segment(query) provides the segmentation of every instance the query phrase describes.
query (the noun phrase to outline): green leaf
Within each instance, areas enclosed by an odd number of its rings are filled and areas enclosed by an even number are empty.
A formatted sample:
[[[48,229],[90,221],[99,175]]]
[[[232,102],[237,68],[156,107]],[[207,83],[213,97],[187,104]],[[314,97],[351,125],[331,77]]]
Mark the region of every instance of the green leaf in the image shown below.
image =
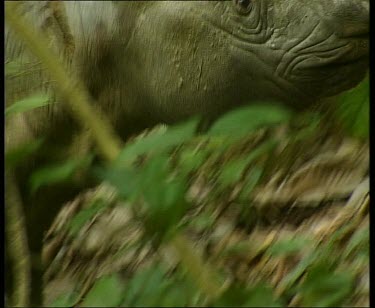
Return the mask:
[[[239,199],[242,200],[248,200],[249,196],[256,186],[261,178],[263,174],[263,168],[262,168],[255,166],[251,168],[246,177],[244,182],[244,186],[240,194]]]
[[[88,293],[85,298],[81,306],[84,307],[115,307],[120,305],[123,298],[125,287],[116,274],[110,276],[102,277],[97,281]]]
[[[347,246],[343,255],[344,258],[350,255],[353,251],[358,250],[362,251],[369,255],[370,241],[370,236],[369,227],[367,227],[357,231],[351,238]]]
[[[100,200],[95,200],[92,205],[87,208],[80,210],[68,223],[67,227],[69,231],[70,235],[74,236],[78,234],[78,233],[85,224],[86,223],[102,210],[106,208],[107,204]]]
[[[303,305],[313,307],[337,307],[342,305],[352,291],[354,280],[352,276],[349,272],[343,272],[335,273],[328,265],[321,261],[320,263],[314,264],[308,271],[306,276],[299,289]]]
[[[226,185],[235,183],[239,181],[245,168],[256,159],[265,154],[271,151],[276,145],[276,141],[272,139],[260,145],[250,153],[247,157],[238,159],[228,163],[224,165],[218,179],[221,184]],[[249,191],[253,189],[260,178],[263,171],[260,168],[254,167],[248,175],[246,180],[248,185],[246,189]]]
[[[342,121],[345,128],[347,129],[348,133],[355,137],[362,138],[369,138],[369,117],[370,113],[369,108],[369,76],[367,76],[358,86],[353,89],[343,93],[339,96],[338,117]]]
[[[316,112],[313,112],[309,111],[311,112],[306,112],[298,116],[297,115],[295,120],[294,118],[292,124],[298,128],[295,132],[291,132],[290,134],[292,138],[293,141],[306,140],[306,138],[309,138],[317,133],[319,128],[320,128],[320,124],[322,120],[322,115]]]
[[[273,293],[273,291],[271,287],[266,284],[258,284],[258,285],[252,288],[251,289],[248,294],[248,297],[244,305],[246,307],[286,307],[282,303],[280,299],[276,299]]]
[[[180,307],[193,306],[192,299],[194,294],[188,289],[186,284],[179,281],[171,281],[168,286],[164,291],[160,298],[160,302],[156,304],[161,307]]]
[[[78,298],[78,294],[75,292],[70,292],[60,296],[52,302],[51,306],[54,307],[71,307],[77,302]]]
[[[9,61],[5,63],[5,77],[10,77],[13,75],[14,75],[18,74],[22,72],[24,68],[24,64],[20,62],[15,60],[16,61]]]
[[[11,115],[28,111],[37,108],[51,104],[51,100],[49,96],[45,94],[41,93],[39,93],[24,99],[18,101],[14,103],[5,110],[5,116],[7,117]]]
[[[238,242],[240,243],[233,244],[229,246],[225,247],[221,253],[224,256],[230,256],[235,255],[233,256],[240,255],[245,255],[254,250],[254,247],[252,246],[247,242]]]
[[[232,306],[243,307],[280,307],[284,306],[280,302],[280,301],[275,299],[272,288],[267,285],[263,283],[260,283],[248,289],[245,285],[239,284],[235,284],[229,287],[218,300],[214,303],[214,307]]]
[[[176,177],[171,180],[168,179],[169,175],[168,161],[167,157],[158,156],[150,160],[146,167],[141,175],[142,179],[139,183],[141,186],[142,194],[143,198],[147,201],[148,211],[145,223],[146,231],[150,234],[158,234],[162,236],[175,227],[186,212],[188,205],[185,199],[185,194],[187,189],[186,180],[182,177]]]
[[[212,226],[213,226],[216,221],[215,217],[213,217],[213,215],[207,213],[203,213],[193,218],[190,222],[191,226],[198,232],[204,231]]]
[[[290,272],[281,280],[280,285],[280,289],[286,290],[292,287],[304,273],[309,266],[314,263],[317,258],[317,254],[312,254],[302,259],[294,269]]]
[[[197,170],[205,161],[207,154],[202,152],[203,151],[199,151],[188,149],[184,149],[181,153],[179,157],[179,160],[178,167],[183,173],[184,174]]]
[[[24,161],[26,159],[40,148],[44,141],[44,139],[40,138],[24,144],[23,144],[15,148],[10,150],[5,153],[5,163],[8,165],[13,167]]]
[[[248,160],[245,158],[241,158],[243,159],[238,159],[229,162],[223,166],[219,175],[218,180],[221,185],[226,186],[237,183],[240,180],[245,168],[248,164]]]
[[[158,155],[149,159],[143,166],[136,169],[128,168],[118,168],[115,164],[102,172],[103,179],[108,181],[118,189],[120,196],[126,199],[146,201],[147,211],[145,218],[145,222],[146,234],[162,237],[167,233],[176,227],[179,221],[183,216],[188,208],[188,204],[185,197],[187,186],[185,177],[181,176],[171,178],[169,163],[169,158],[165,155]]]
[[[296,253],[300,251],[311,243],[311,241],[307,238],[296,237],[294,238],[280,240],[271,245],[267,250],[267,254],[271,255],[272,256],[285,256],[290,255]]]
[[[41,168],[31,174],[30,181],[31,191],[34,192],[42,186],[55,183],[63,182],[71,179],[75,172],[79,169],[83,169],[88,167],[91,163],[94,157],[90,155],[83,158],[71,159],[63,163],[51,165]]]
[[[230,134],[234,139],[240,137],[261,127],[288,121],[291,117],[291,112],[285,108],[277,105],[273,105],[264,103],[240,108],[228,113],[215,122],[207,134],[214,136],[217,135]]]
[[[122,306],[139,307],[158,306],[162,300],[162,296],[169,283],[165,277],[166,271],[163,266],[157,265],[156,266],[147,268],[137,273],[131,280],[128,284],[126,290],[124,297],[124,301],[122,302]]]
[[[168,278],[166,269],[161,264],[157,264],[140,271],[128,282],[124,299],[121,306],[132,307],[183,307],[196,305],[199,300],[199,295],[195,287],[179,276],[178,271],[169,277]]]
[[[124,161],[130,163],[136,159],[139,155],[147,153],[159,153],[164,152],[169,149],[173,146],[180,144],[189,139],[194,135],[197,123],[196,118],[185,123],[179,125],[173,126],[168,128],[166,132],[158,132],[148,135],[143,138],[136,141],[128,145],[122,150],[117,159],[116,162],[121,165]]]

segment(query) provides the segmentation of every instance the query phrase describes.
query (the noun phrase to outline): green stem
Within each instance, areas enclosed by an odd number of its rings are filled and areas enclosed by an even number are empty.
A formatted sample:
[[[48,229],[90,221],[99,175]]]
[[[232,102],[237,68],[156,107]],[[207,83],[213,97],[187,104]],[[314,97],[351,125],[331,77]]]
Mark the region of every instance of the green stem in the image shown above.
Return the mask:
[[[222,292],[225,286],[220,284],[216,271],[207,262],[203,262],[202,258],[196,253],[194,251],[192,244],[182,233],[178,234],[174,235],[170,242],[173,246],[171,248],[175,250],[177,254],[179,259],[185,268],[187,274],[195,283],[199,288],[207,297],[207,301],[215,300]]]
[[[88,95],[81,81],[71,73],[67,74],[66,69],[59,61],[57,56],[47,48],[48,44],[44,37],[34,31],[32,25],[28,24],[21,15],[16,12],[16,3],[7,2],[5,6],[5,19],[7,24],[14,30],[30,49],[42,62],[48,70],[51,76],[56,82],[57,89],[66,99],[64,100],[69,106],[77,121],[88,128],[91,133],[91,136],[96,143],[97,147],[107,161],[112,161],[116,158],[120,151],[121,143],[111,127],[110,122],[103,117],[99,117],[97,113],[89,102]],[[181,234],[177,234],[174,238],[171,243],[178,255],[182,265],[200,288],[210,298],[214,298],[221,293],[221,289],[215,278],[215,272],[195,253],[190,241]]]
[[[5,210],[6,224],[7,250],[7,254],[11,260],[13,277],[13,292],[11,295],[10,301],[12,306],[23,307],[29,306],[31,273],[31,268],[30,255],[27,242],[27,236],[24,217],[19,192],[14,180],[9,170],[6,173],[6,177]]]
[[[120,151],[121,143],[119,139],[115,134],[110,124],[103,117],[99,117],[97,112],[89,102],[89,96],[81,81],[72,74],[72,72],[67,73],[67,68],[62,65],[55,54],[46,47],[48,43],[42,35],[33,30],[32,26],[28,24],[16,10],[17,3],[11,2],[7,2],[5,6],[5,19],[7,23],[29,48],[31,52],[40,59],[49,72],[52,79],[56,81],[56,88],[65,98],[64,103],[67,103],[79,124],[80,123],[88,128],[94,141],[96,142],[97,146],[104,158],[110,161],[115,159]]]

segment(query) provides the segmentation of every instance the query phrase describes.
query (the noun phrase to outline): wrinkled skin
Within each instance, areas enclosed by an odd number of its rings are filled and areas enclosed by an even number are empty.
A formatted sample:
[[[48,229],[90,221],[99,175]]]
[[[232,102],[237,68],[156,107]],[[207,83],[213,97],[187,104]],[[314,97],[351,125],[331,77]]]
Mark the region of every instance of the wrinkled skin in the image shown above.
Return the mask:
[[[261,100],[276,101],[296,109],[308,108],[324,97],[334,95],[355,86],[364,76],[368,66],[368,46],[369,0],[243,0],[239,1],[183,1],[65,2],[66,13],[75,44],[72,65],[86,84],[95,104],[107,115],[121,136],[125,138],[131,133],[160,122],[171,123],[183,120],[190,116],[200,114],[210,122],[226,111],[239,105]],[[6,145],[7,149],[42,135],[46,138],[45,145],[30,162],[20,167],[16,173],[23,199],[29,210],[26,214],[31,251],[39,253],[43,234],[61,204],[79,191],[81,187],[58,187],[54,190],[50,187],[33,196],[27,195],[26,180],[30,172],[38,166],[66,158],[78,129],[61,104],[55,104],[47,108],[40,108],[7,120],[6,127]],[[40,65],[6,29],[6,60],[16,59],[35,64],[27,74],[5,79],[7,105],[40,89],[50,90],[53,83]],[[26,14],[39,29],[45,17],[41,12],[41,2],[27,2]],[[58,36],[62,34],[55,30],[56,40],[55,50],[63,50]],[[38,278],[33,277],[33,286],[38,285]],[[37,304],[41,301],[37,294],[33,301]],[[56,149],[51,155],[50,148]],[[56,206],[51,206],[51,199]]]
[[[108,105],[117,107],[113,118],[120,123],[129,118],[136,118],[147,125],[154,122],[174,122],[195,114],[203,114],[207,117],[213,117],[236,105],[258,100],[280,101],[298,109],[309,107],[323,97],[334,95],[355,85],[362,79],[368,66],[368,46],[369,2],[361,0],[312,1],[290,0],[244,0],[252,6],[248,13],[238,14],[242,6],[231,1],[204,1],[158,2],[133,5],[127,2],[119,3],[120,20],[129,20],[132,24],[129,28],[119,27],[119,31],[115,36],[114,45],[123,40],[123,48],[112,48],[108,58],[114,64],[107,67],[116,78],[112,81],[101,80],[103,95],[108,100],[108,94],[117,90],[121,102],[123,97],[125,104],[120,104],[114,100]],[[101,91],[97,95],[100,101]]]
[[[76,43],[74,66],[80,73],[96,102],[109,116],[121,135],[126,136],[129,132],[151,126],[159,122],[172,123],[200,113],[212,120],[225,111],[238,105],[260,100],[278,101],[298,109],[309,107],[321,98],[334,95],[355,86],[363,77],[368,66],[369,0],[243,0],[241,5],[238,1],[150,1],[101,2],[91,1],[65,3],[70,26]],[[56,107],[55,117],[62,112]],[[43,126],[37,130],[46,131]],[[34,122],[47,122],[40,120]]]

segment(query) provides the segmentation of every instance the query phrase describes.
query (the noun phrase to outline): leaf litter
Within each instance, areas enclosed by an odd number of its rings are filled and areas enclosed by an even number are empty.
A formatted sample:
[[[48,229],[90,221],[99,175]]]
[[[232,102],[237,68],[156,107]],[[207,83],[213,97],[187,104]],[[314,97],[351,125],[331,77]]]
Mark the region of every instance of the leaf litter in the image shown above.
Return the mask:
[[[176,174],[187,172],[179,155],[187,150],[203,152],[206,159],[201,159],[191,172],[187,197],[191,207],[181,222],[187,235],[192,241],[197,252],[209,261],[231,282],[237,282],[251,288],[265,282],[270,289],[275,299],[271,304],[292,307],[305,305],[364,307],[369,305],[369,289],[368,285],[369,269],[368,255],[369,199],[369,148],[367,143],[348,138],[339,140],[335,137],[320,143],[312,139],[288,142],[284,133],[276,132],[272,138],[276,141],[273,146],[259,150],[269,139],[269,134],[259,131],[232,143],[212,137],[205,140],[199,139],[170,150],[170,158]],[[178,261],[173,253],[162,245],[158,249],[144,239],[144,231],[136,215],[125,201],[120,201],[114,188],[104,183],[98,187],[83,193],[74,200],[64,206],[45,238],[44,255],[48,269],[45,276],[46,305],[51,305],[68,292],[75,294],[81,292],[74,303],[81,304],[87,293],[92,300],[91,290],[97,288],[96,282],[114,274],[123,285],[136,286],[135,281],[139,275],[151,268],[164,268],[163,277],[172,277],[178,268]],[[108,206],[98,208],[97,213],[80,216],[81,229],[72,233],[72,222],[79,213],[92,207],[99,202]],[[201,295],[193,291],[190,302],[179,303],[183,305],[204,305]],[[280,159],[288,151],[295,155],[291,161]],[[162,301],[162,295],[150,289],[149,293]],[[138,288],[131,304],[137,305],[136,295],[143,296]],[[242,173],[236,173],[232,166],[241,165]],[[296,149],[309,149],[302,155],[297,154]],[[259,152],[251,159],[247,159],[257,148]],[[172,294],[168,282],[163,288]],[[167,131],[164,125],[157,133]],[[131,305],[121,298],[123,305]]]

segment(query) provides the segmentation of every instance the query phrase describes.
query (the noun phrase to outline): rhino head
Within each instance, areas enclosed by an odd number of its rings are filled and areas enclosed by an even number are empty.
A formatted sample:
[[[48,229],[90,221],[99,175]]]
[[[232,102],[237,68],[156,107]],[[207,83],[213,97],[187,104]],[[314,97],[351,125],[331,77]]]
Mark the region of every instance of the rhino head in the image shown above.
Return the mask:
[[[226,111],[239,105],[259,101],[277,101],[297,109],[305,109],[323,98],[337,94],[354,86],[363,78],[368,67],[368,53],[369,0],[235,0],[225,1],[64,1],[71,30],[76,43],[74,59],[76,66],[95,101],[108,115],[120,134],[127,135],[126,130],[134,126],[136,131],[159,122],[172,123],[199,114],[213,120]],[[37,1],[29,3],[31,8],[35,7],[33,23],[37,24],[41,4]],[[7,44],[8,56],[15,56],[18,44]],[[24,83],[39,82],[36,77]],[[33,121],[43,123],[48,121]]]
[[[159,121],[172,122],[198,113],[210,115],[220,113],[237,105],[262,100],[280,101],[296,109],[302,109],[310,106],[322,98],[337,94],[354,86],[364,77],[368,66],[368,52],[369,0],[234,0],[230,1],[146,1],[134,4],[139,13],[130,13],[131,2],[123,2],[123,15],[119,20],[132,21],[132,30],[119,31],[120,38],[127,44],[113,57],[122,60],[116,63],[116,69],[130,74],[122,74],[119,78],[125,78],[124,91],[128,97],[136,97],[137,103],[130,103],[133,112],[146,113]]]
[[[368,44],[369,0],[255,0],[235,0],[233,4],[237,13],[235,17],[233,13],[227,13],[227,20],[223,23],[216,23],[220,28],[229,33],[234,57],[245,67],[247,63],[263,63],[258,66],[258,73],[254,79],[260,80],[259,89],[263,87],[262,79],[272,83],[267,85],[271,93],[287,93],[288,97],[283,98],[297,106],[310,103],[320,98],[337,94],[354,86],[363,78],[368,66]]]

